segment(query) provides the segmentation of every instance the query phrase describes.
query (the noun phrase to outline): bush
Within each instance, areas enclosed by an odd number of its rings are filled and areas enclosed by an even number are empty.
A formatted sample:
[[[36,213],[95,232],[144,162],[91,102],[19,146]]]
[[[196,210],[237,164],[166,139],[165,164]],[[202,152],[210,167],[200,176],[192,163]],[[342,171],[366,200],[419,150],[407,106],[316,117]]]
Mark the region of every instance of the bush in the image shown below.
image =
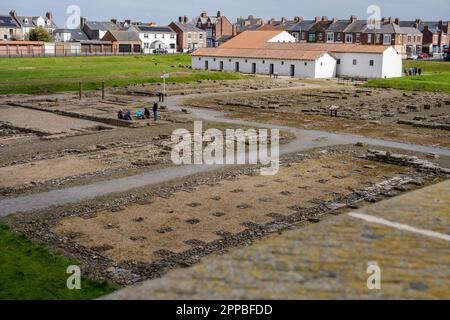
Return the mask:
[[[37,41],[50,42],[54,39],[52,39],[52,35],[45,29],[42,27],[38,27],[38,28],[31,30],[29,34],[29,40],[32,41]]]

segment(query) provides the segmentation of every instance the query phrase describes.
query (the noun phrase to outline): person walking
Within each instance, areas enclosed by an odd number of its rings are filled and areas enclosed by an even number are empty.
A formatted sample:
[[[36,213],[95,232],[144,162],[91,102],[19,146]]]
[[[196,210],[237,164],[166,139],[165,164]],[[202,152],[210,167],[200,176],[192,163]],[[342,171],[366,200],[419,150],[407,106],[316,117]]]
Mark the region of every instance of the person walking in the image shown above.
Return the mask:
[[[153,109],[154,121],[156,122],[158,119],[158,102],[155,101],[153,105]]]
[[[418,68],[418,74],[420,77],[422,73],[422,69],[420,68]]]

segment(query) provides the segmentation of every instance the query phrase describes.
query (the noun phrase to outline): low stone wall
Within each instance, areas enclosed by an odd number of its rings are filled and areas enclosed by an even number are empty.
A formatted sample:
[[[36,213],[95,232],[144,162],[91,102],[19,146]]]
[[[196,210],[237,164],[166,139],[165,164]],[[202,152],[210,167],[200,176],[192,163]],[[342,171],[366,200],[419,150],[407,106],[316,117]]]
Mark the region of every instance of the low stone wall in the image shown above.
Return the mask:
[[[410,125],[414,127],[420,127],[433,129],[442,130],[446,130],[450,131],[450,125],[445,124],[433,123],[429,123],[421,121],[411,120],[407,120],[401,119],[396,122],[399,124],[401,124]]]
[[[430,172],[438,174],[450,175],[450,169],[443,168],[429,161],[420,159],[418,157],[414,156],[405,155],[392,153],[387,151],[377,150],[368,150],[368,151],[364,158],[369,160],[406,166],[415,168],[420,171],[426,172]]]
[[[19,107],[35,110],[39,111],[52,113],[63,116],[81,119],[96,122],[98,122],[114,126],[123,127],[128,127],[132,126],[132,122],[117,119],[109,118],[105,118],[88,115],[81,114],[73,112],[66,111],[60,110],[50,110],[43,108],[38,107],[24,104],[14,103],[9,103],[9,105]]]

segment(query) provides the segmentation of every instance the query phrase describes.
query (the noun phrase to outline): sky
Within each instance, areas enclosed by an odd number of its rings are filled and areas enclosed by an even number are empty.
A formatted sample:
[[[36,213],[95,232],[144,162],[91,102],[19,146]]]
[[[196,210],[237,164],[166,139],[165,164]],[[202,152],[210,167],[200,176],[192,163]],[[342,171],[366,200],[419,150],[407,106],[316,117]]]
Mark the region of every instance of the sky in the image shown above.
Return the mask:
[[[337,17],[343,19],[348,19],[351,15],[355,15],[361,20],[365,20],[371,15],[367,13],[367,8],[372,5],[377,5],[380,9],[381,16],[399,17],[404,20],[412,20],[419,17],[423,20],[450,20],[450,0],[315,0],[311,1],[299,0],[241,0],[237,1],[229,0],[165,0],[161,1],[149,0],[0,0],[0,14],[7,14],[11,9],[15,9],[18,15],[30,16],[43,15],[49,10],[53,13],[54,19],[59,27],[65,27],[70,14],[66,13],[67,9],[70,5],[77,5],[81,11],[81,15],[90,20],[98,20],[109,21],[112,17],[121,20],[127,19],[144,22],[155,22],[161,25],[168,24],[172,21],[177,20],[179,15],[186,15],[191,18],[198,16],[202,11],[206,11],[210,14],[215,15],[219,9],[231,22],[235,22],[237,17],[252,15],[263,18],[267,20],[272,17],[279,19],[283,16],[290,18],[297,16],[308,18],[319,16]]]

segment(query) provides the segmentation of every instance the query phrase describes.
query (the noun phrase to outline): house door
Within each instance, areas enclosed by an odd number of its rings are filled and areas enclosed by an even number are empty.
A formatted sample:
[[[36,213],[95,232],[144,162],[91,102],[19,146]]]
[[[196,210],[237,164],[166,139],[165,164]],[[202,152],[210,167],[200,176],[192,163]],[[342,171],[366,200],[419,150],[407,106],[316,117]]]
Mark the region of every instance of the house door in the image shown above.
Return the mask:
[[[256,74],[256,63],[252,63],[252,73],[255,74]]]
[[[270,75],[273,75],[274,73],[274,64],[270,64]]]
[[[290,76],[293,77],[295,76],[295,65],[291,65],[290,68]]]
[[[209,62],[207,59],[205,62],[205,70],[208,70],[209,68]]]
[[[220,68],[219,66],[220,70],[222,70],[224,69],[224,65],[223,61],[220,61]]]
[[[239,71],[240,67],[239,69],[240,65],[239,67],[239,62],[236,62],[235,65],[235,72],[239,72],[240,70]]]

